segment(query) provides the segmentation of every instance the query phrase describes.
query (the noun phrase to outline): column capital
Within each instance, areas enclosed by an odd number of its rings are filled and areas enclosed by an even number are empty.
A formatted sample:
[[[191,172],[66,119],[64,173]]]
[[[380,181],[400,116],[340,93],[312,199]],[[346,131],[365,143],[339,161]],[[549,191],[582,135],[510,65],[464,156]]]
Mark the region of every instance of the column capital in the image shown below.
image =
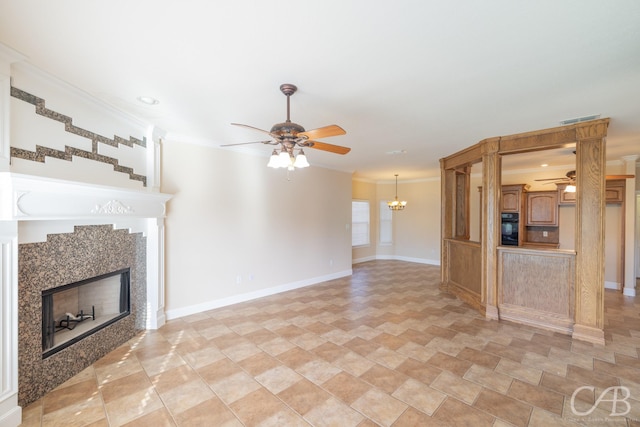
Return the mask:
[[[482,141],[481,149],[481,153],[483,156],[488,155],[497,154],[500,148],[500,143],[501,137],[495,137],[493,138],[488,138]]]
[[[609,121],[608,117],[607,119],[602,119],[584,122],[575,125],[576,134],[576,138],[579,142],[581,140],[596,139],[601,139],[606,137]]]

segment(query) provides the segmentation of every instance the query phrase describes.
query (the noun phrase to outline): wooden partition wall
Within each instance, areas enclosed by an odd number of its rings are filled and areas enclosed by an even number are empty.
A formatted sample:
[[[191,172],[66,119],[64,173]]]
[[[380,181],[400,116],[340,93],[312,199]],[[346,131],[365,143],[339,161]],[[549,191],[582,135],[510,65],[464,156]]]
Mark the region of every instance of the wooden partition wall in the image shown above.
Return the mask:
[[[566,126],[507,136],[486,139],[461,151],[441,159],[441,213],[441,266],[443,287],[475,306],[488,318],[500,319],[500,301],[515,295],[525,295],[531,292],[513,286],[530,286],[531,280],[521,280],[502,287],[500,280],[504,277],[499,272],[498,247],[500,243],[501,155],[553,149],[576,145],[576,181],[575,262],[571,261],[572,283],[567,284],[553,276],[544,286],[545,294],[554,299],[553,283],[561,284],[558,292],[572,297],[564,301],[570,306],[563,312],[568,316],[562,319],[564,330],[575,338],[600,344],[604,343],[604,279],[605,141],[609,119],[600,119]],[[479,243],[468,242],[469,218],[468,212],[470,189],[469,175],[472,165],[482,161],[482,188],[481,239]],[[541,257],[524,251],[517,257],[519,265],[540,263]],[[543,314],[538,325],[557,330],[558,323],[546,325]],[[512,313],[518,309],[513,304],[517,299],[510,298],[510,316],[502,316],[513,318]],[[567,285],[573,286],[574,290],[567,295]],[[468,259],[460,258],[460,254],[467,254]]]

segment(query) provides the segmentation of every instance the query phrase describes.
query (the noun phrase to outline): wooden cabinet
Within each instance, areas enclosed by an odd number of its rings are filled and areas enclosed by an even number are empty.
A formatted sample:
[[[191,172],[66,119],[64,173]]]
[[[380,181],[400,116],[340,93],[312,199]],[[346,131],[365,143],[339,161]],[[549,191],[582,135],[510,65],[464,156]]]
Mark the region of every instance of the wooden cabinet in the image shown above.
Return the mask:
[[[540,192],[530,192],[526,193],[526,226],[550,226],[554,227],[558,226],[558,191],[542,191]]]
[[[522,212],[523,208],[524,197],[524,193],[529,186],[524,184],[519,184],[515,185],[506,185],[502,186],[501,212],[511,212],[518,213]]]
[[[606,182],[605,199],[605,203],[618,204],[624,202],[625,186],[625,180],[609,180]],[[576,203],[576,192],[565,192],[566,184],[557,184],[558,194],[558,202],[562,205],[570,205]]]
[[[606,203],[621,203],[624,201],[625,189],[625,180],[608,180],[606,183]]]
[[[568,184],[557,184],[558,198],[558,203],[562,205],[570,205],[576,203],[576,192],[566,192],[565,189]]]

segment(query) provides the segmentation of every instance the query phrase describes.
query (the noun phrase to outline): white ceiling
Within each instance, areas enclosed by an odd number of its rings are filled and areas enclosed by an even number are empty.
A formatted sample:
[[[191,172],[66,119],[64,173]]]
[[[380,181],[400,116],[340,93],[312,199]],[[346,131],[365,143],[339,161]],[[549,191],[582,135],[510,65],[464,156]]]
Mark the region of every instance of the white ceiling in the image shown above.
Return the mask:
[[[234,121],[265,129],[286,119],[286,99],[279,89],[281,83],[297,84],[299,90],[291,99],[291,120],[309,129],[337,123],[348,133],[322,141],[353,148],[344,156],[308,149],[309,163],[352,172],[357,178],[393,181],[395,172],[404,180],[439,176],[439,159],[486,138],[558,126],[561,120],[595,114],[611,118],[607,147],[608,161],[640,152],[640,2],[636,0],[484,0],[304,0],[135,0],[88,1],[84,0],[0,0],[0,42],[24,54],[31,64],[119,108],[151,122],[166,131],[168,139],[216,146],[264,139],[261,133],[229,125]],[[240,147],[268,157],[272,146],[258,144]],[[158,106],[148,107],[135,100],[142,94],[160,99]],[[551,156],[547,164],[562,161]],[[405,149],[406,154],[387,154]]]

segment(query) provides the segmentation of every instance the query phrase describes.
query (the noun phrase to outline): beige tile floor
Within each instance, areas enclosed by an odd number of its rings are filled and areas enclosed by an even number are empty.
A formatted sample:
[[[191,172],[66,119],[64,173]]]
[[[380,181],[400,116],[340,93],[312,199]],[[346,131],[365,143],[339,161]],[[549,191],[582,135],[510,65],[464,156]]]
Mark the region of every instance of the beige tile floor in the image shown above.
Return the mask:
[[[640,426],[640,297],[630,298],[613,291],[606,291],[606,346],[596,346],[550,332],[505,322],[487,321],[467,305],[439,290],[439,267],[396,261],[374,261],[355,265],[353,276],[171,321],[157,331],[145,331],[25,409],[23,426],[363,426],[559,426],[582,425]],[[614,411],[612,399],[614,391],[619,392]],[[573,392],[584,386],[572,402]],[[604,389],[617,386],[602,397]]]

